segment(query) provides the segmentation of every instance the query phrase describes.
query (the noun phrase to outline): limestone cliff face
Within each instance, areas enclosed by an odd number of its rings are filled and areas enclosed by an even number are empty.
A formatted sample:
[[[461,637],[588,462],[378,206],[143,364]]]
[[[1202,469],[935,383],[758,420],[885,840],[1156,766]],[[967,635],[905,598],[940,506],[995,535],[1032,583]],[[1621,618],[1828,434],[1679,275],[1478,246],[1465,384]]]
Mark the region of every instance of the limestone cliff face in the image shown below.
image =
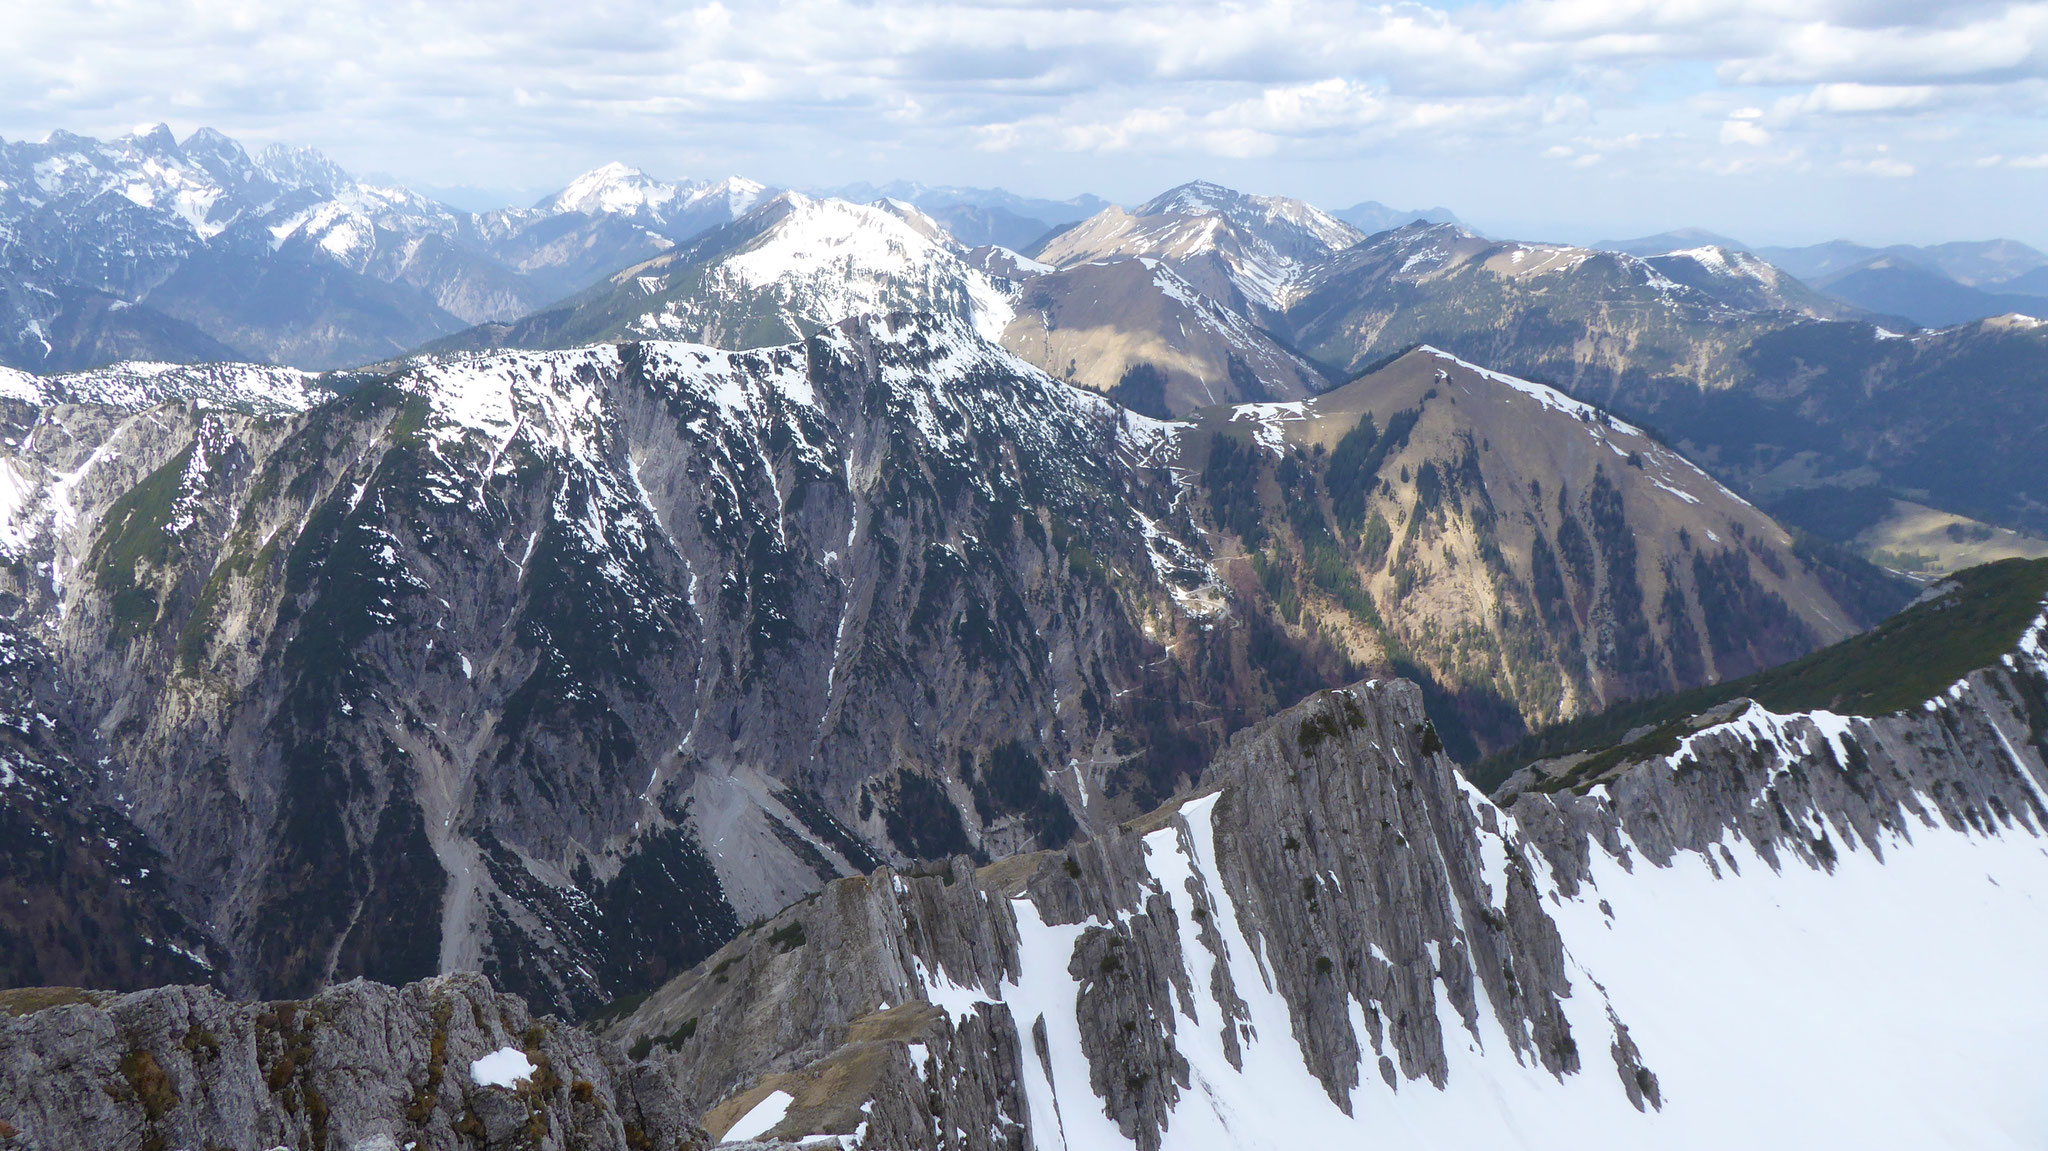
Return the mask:
[[[615,1022],[608,1032],[666,1071],[708,1130],[791,1139],[834,1133],[889,1147],[1299,1147],[1368,1139],[1394,1147],[1512,1138],[1537,1147],[1712,1146],[1791,1133],[1888,1141],[1958,1128],[2013,1147],[2025,1107],[1996,1085],[2041,1063],[2037,1029],[2048,1022],[2021,957],[2048,938],[2036,900],[2048,887],[2046,618],[2011,653],[1919,708],[1873,719],[1771,714],[1748,702],[1694,719],[1678,753],[1637,759],[1573,791],[1505,793],[1501,808],[1464,783],[1441,753],[1412,684],[1375,682],[1324,694],[1235,736],[1207,774],[1206,791],[1062,852],[845,880],[755,928]],[[1939,985],[1871,1020],[1869,993],[1923,977]],[[1948,1057],[1992,1070],[1980,1076],[1925,1071]]]
[[[1205,629],[1227,606],[1174,472],[1175,430],[1054,382],[954,325],[880,320],[833,329],[808,343],[742,354],[658,343],[420,363],[393,375],[328,380],[346,394],[324,397],[288,371],[158,404],[163,389],[29,390],[4,404],[10,424],[0,592],[20,631],[47,652],[81,789],[115,806],[161,851],[179,907],[212,938],[205,951],[227,986],[244,994],[298,994],[360,974],[397,984],[445,970],[479,970],[536,1004],[578,1011],[659,982],[731,937],[743,922],[882,861],[1039,849],[1148,807],[1198,771],[1215,738],[1190,700],[1267,697],[1240,630]]]
[[[1396,682],[1328,692],[1234,737],[1208,775],[1217,789],[1162,810],[1114,834],[971,871],[962,860],[935,874],[882,873],[841,883],[742,936],[702,967],[658,992],[612,1032],[668,1068],[714,1132],[778,1089],[793,1097],[779,1134],[830,1132],[834,1121],[866,1121],[873,1146],[1094,1146],[1098,1137],[1151,1149],[1234,1089],[1214,1076],[1252,1081],[1282,1052],[1322,1105],[1349,1115],[1365,1095],[1450,1081],[1448,1052],[1478,1028],[1506,1038],[1503,1054],[1562,1077],[1585,1069],[1560,997],[1571,992],[1557,930],[1542,909],[1529,867],[1489,865],[1483,843],[1497,843],[1436,740],[1414,685]],[[1602,1020],[1600,1048],[1621,1035]]]
[[[663,1077],[626,1061],[612,1045],[551,1018],[533,1019],[516,996],[494,992],[481,976],[449,976],[399,989],[362,981],[340,985],[304,1002],[235,1003],[200,987],[170,987],[124,995],[38,988],[0,993],[0,1145],[32,1151],[80,1148],[301,1147],[379,1151],[501,1148],[682,1149],[704,1145]]]

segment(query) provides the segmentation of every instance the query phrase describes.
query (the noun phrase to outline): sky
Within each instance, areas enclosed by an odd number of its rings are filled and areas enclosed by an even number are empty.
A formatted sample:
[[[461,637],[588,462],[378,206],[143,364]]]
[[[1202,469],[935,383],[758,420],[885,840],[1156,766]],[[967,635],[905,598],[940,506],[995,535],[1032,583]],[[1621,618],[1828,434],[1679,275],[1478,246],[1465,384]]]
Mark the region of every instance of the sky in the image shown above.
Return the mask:
[[[52,0],[11,5],[0,41],[0,137],[38,140],[55,128],[106,137],[161,120],[180,134],[211,125],[246,142],[312,144],[344,165],[477,205],[531,201],[592,166],[618,159],[663,178],[741,176],[803,188],[895,179],[986,186],[1062,198],[1089,191],[1128,204],[1197,176],[1339,208],[1369,198],[1407,209],[1442,205],[1495,235],[1587,242],[1699,225],[1757,245],[1834,239],[1919,243],[2007,236],[2048,247],[2048,0],[1509,0],[1501,3],[1077,2],[1051,4],[820,0],[699,5],[651,0],[323,0],[319,3],[242,0]]]

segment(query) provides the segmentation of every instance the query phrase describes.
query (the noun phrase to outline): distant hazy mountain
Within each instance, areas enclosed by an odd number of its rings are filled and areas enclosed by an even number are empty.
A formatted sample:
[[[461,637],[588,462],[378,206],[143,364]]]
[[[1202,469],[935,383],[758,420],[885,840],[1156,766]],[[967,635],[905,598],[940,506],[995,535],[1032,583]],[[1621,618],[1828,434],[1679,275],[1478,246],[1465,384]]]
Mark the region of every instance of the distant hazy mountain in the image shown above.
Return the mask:
[[[863,203],[892,199],[912,204],[943,224],[952,235],[966,246],[997,245],[1023,251],[1058,227],[1087,218],[1109,206],[1108,202],[1089,193],[1063,200],[1021,196],[1001,189],[948,186],[930,186],[911,181],[895,181],[881,185],[858,183],[820,190],[819,196]]]
[[[2014,240],[1948,243],[1924,247],[1900,244],[1877,248],[1841,240],[1803,247],[1773,247],[1757,249],[1758,254],[1807,281],[1815,282],[1883,257],[1928,268],[1965,286],[1988,287],[2048,265],[2048,255]]]
[[[624,164],[610,163],[580,176],[562,191],[535,204],[535,210],[548,215],[574,213],[586,216],[609,216],[639,224],[680,242],[747,213],[770,191],[763,184],[737,177],[716,181],[662,182]]]
[[[1599,250],[1616,251],[1638,256],[1654,256],[1680,250],[1713,247],[1741,251],[1748,251],[1748,246],[1737,240],[1701,228],[1687,227],[1629,240],[1603,240],[1591,246]]]
[[[1706,245],[1645,255],[1644,262],[1670,279],[1703,292],[1729,307],[1760,312],[1792,312],[1803,316],[1834,318],[1857,318],[1858,307],[1820,293],[1760,257],[1734,246]]]
[[[1452,225],[1414,225],[1383,233],[1322,263],[1302,282],[1284,315],[1288,340],[1318,360],[1355,371],[1418,342],[1427,342],[1537,378],[1568,380],[1606,371],[1696,375],[1701,383],[1718,385],[1732,369],[1733,353],[1761,331],[1814,314],[1812,295],[1765,264],[1710,248],[1661,261],[1669,271],[1639,257],[1584,248],[1488,240]],[[1839,311],[1839,306],[1819,300],[1824,315]]]
[[[1405,210],[1396,209],[1380,202],[1368,200],[1355,204],[1350,207],[1332,211],[1331,215],[1357,228],[1363,233],[1372,234],[1417,222],[1457,224],[1460,220],[1448,208],[1440,207]]]
[[[60,132],[39,143],[0,141],[0,363],[43,370],[74,368],[126,357],[185,360],[232,357],[328,368],[382,358],[477,321],[514,318],[746,211],[766,190],[748,181],[662,183],[618,164],[596,169],[535,208],[466,213],[403,188],[359,181],[314,150],[272,145],[254,156],[222,133],[202,128],[181,141],[161,126],[107,142]]]
[[[1877,249],[1843,240],[1799,248],[1765,248],[1758,253],[1833,297],[1872,312],[1903,317],[1922,326],[1939,327],[2012,313],[2039,313],[2043,305],[2027,299],[2030,283],[2048,283],[2048,255],[2013,240],[1976,241],[1920,247],[1899,244]]]
[[[1761,311],[1794,311],[1814,317],[1854,318],[1866,309],[1812,289],[1793,275],[1760,256],[1740,241],[1701,228],[1683,228],[1635,239],[1600,241],[1593,248],[1645,258],[1646,263],[1678,282],[1703,291],[1734,307]]]
[[[2036,314],[2048,313],[2048,298],[2023,294],[1986,291],[1959,282],[1936,269],[1908,258],[1885,254],[1820,279],[1816,286],[1831,296],[1874,313],[1901,316],[1923,327],[1936,328],[2013,313]]]
[[[2042,266],[1992,286],[1995,290],[2002,293],[2048,297],[2048,266]]]

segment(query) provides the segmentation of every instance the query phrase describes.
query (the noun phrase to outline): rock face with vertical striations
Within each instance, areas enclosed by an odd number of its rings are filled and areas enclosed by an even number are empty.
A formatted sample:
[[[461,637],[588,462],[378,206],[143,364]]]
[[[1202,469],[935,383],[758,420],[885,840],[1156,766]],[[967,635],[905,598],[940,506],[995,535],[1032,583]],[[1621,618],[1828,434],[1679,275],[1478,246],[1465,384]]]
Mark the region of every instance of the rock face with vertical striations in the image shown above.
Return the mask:
[[[1434,1147],[1512,1140],[1534,1147],[1720,1146],[1755,1141],[1914,1143],[1959,1131],[1974,1146],[2026,1146],[2026,1081],[2045,1070],[2037,1037],[2048,1016],[2028,965],[2048,935],[2037,901],[2047,888],[2048,589],[2019,581],[2001,614],[1953,597],[1914,610],[1947,626],[2001,619],[2001,649],[1926,700],[1859,719],[1821,709],[1778,715],[1748,701],[1684,719],[1681,747],[1656,754],[1639,734],[1590,774],[1483,798],[1443,758],[1413,685],[1377,682],[1325,693],[1235,736],[1207,773],[1205,791],[1061,852],[844,880],[756,927],[607,1027],[633,1052],[664,1068],[714,1137],[732,1129],[783,1140],[858,1134],[866,1146],[1228,1148],[1372,1145]],[[1899,657],[1910,631],[1853,649],[1858,662]],[[1871,996],[1913,986],[1872,1021]],[[1836,680],[1838,707],[1872,699]]]

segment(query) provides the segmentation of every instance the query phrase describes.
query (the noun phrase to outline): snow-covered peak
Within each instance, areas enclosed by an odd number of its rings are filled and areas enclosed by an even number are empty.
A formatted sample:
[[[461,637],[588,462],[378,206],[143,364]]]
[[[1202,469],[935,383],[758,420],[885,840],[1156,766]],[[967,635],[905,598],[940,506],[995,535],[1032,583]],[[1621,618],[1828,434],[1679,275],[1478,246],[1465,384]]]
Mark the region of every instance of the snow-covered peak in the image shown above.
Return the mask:
[[[786,192],[756,211],[773,214],[773,221],[749,243],[717,264],[718,276],[726,287],[778,296],[799,327],[816,327],[860,315],[915,307],[968,320],[985,338],[996,339],[1015,313],[1011,301],[987,274],[965,263],[952,249],[950,238],[923,214]]]
[[[1239,228],[1252,230],[1280,250],[1298,259],[1317,248],[1329,253],[1345,249],[1365,238],[1362,232],[1317,207],[1295,198],[1247,194],[1207,181],[1195,181],[1174,188],[1137,209],[1136,215],[1221,215]]]
[[[139,125],[130,133],[116,139],[115,143],[141,153],[181,158],[175,136],[167,124],[159,122],[151,125]]]
[[[315,148],[272,143],[256,156],[256,166],[280,187],[331,193],[354,182],[348,173]]]
[[[686,197],[686,206],[693,208],[721,203],[728,214],[736,218],[753,209],[768,192],[767,186],[757,181],[735,176],[703,186]]]
[[[314,149],[273,145],[253,159],[236,141],[212,129],[198,129],[180,144],[162,124],[105,142],[58,131],[39,144],[0,144],[0,181],[22,188],[28,205],[55,209],[60,218],[70,206],[87,204],[101,196],[114,194],[187,230],[198,241],[210,240],[241,219],[268,211],[282,192],[303,191],[331,197],[355,186],[351,177]]]
[[[629,215],[645,214],[665,206],[679,197],[703,189],[702,183],[669,183],[656,180],[640,170],[618,162],[611,162],[583,174],[541,206],[551,211]]]
[[[735,176],[714,182],[700,180],[662,181],[624,163],[612,162],[583,174],[559,193],[540,202],[536,210],[548,214],[571,213],[624,218],[679,240],[740,216],[756,207],[768,192],[765,184]]]
[[[1212,183],[1198,182],[1177,187],[1129,213],[1112,207],[1055,238],[1040,255],[1061,267],[1096,260],[1141,256],[1167,260],[1187,271],[1195,261],[1213,266],[1208,276],[1189,274],[1206,292],[1223,298],[1232,289],[1257,306],[1278,310],[1297,297],[1306,279],[1331,256],[1365,239],[1362,232],[1299,200],[1247,195]]]
[[[1748,252],[1717,245],[1708,245],[1666,253],[1658,259],[1679,259],[1692,261],[1707,273],[1718,276],[1750,279],[1773,287],[1781,281],[1783,274],[1774,265]]]
[[[971,265],[999,279],[1020,281],[1052,272],[1056,270],[1052,265],[1030,258],[1002,245],[988,245],[971,250],[965,257]]]
[[[225,154],[209,140],[199,140],[199,158],[187,157],[166,127],[160,125],[106,142],[55,131],[39,144],[0,144],[0,181],[12,185],[24,207],[54,208],[61,217],[70,206],[88,204],[100,196],[117,195],[142,208],[175,220],[200,240],[216,235],[237,216],[237,206],[249,199],[247,185],[256,174],[240,154]]]
[[[932,217],[907,201],[893,198],[884,198],[874,202],[871,206],[900,220],[924,237],[948,249],[957,251],[962,248],[946,228]]]

